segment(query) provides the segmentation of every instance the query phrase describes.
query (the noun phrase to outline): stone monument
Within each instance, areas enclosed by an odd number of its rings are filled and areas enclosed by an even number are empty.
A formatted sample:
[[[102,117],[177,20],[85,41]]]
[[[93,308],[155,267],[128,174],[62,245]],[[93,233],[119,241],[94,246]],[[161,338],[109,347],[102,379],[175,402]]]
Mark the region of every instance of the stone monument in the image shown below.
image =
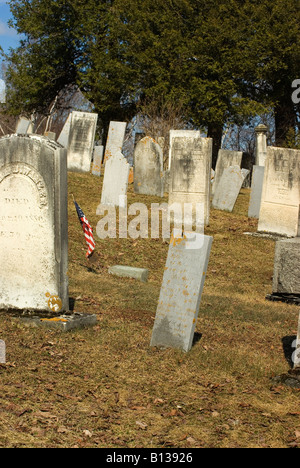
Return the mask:
[[[161,148],[157,142],[150,137],[145,137],[137,143],[134,153],[134,193],[163,197],[164,193],[163,166],[163,154]]]

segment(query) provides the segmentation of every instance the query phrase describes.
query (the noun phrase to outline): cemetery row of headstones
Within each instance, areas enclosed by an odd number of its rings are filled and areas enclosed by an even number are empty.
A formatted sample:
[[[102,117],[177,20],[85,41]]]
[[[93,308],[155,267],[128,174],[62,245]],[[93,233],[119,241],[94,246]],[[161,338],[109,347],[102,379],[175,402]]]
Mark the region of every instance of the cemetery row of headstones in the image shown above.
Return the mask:
[[[89,171],[97,118],[97,114],[71,113],[67,151],[49,139],[35,135],[25,135],[28,130],[20,132],[23,136],[14,135],[0,139],[0,192],[1,218],[4,227],[0,233],[0,249],[4,264],[0,294],[0,309],[13,309],[44,310],[48,296],[60,298],[62,311],[68,310],[67,251],[67,169]],[[201,248],[190,248],[187,241],[187,233],[179,233],[171,242],[151,344],[180,347],[186,351],[190,349],[196,323],[212,239],[202,234],[197,234]],[[212,140],[198,135],[185,134],[185,136],[173,136],[169,180],[169,203],[190,204],[202,204],[204,208],[204,225],[209,224],[211,178]],[[286,217],[282,216],[279,223],[294,227],[293,235],[298,235],[299,211],[299,151],[268,148],[264,159],[265,169],[260,212],[267,213],[270,219],[274,220],[274,210],[281,208],[286,211]],[[161,149],[155,141],[147,137],[140,141],[135,152],[135,190],[140,193],[163,196],[163,173]],[[105,168],[101,203],[119,206],[125,201],[130,166],[120,150],[125,128],[123,124],[118,145],[110,141],[110,149],[105,156]],[[216,173],[216,185],[214,191],[213,206],[231,211],[248,171],[241,169],[241,154],[233,154],[226,168],[224,154],[220,153]],[[9,259],[5,253],[11,249],[15,252]],[[147,182],[148,173],[152,183]]]

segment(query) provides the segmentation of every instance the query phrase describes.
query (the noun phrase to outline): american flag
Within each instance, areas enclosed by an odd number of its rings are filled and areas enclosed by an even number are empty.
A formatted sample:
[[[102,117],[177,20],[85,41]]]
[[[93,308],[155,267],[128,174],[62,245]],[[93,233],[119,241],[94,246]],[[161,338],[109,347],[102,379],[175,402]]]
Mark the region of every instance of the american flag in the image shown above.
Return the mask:
[[[88,246],[88,250],[85,257],[89,258],[93,253],[95,249],[95,243],[93,234],[93,230],[90,224],[86,218],[83,212],[75,200],[74,201],[74,202],[78,216],[79,219],[84,232],[85,238]]]

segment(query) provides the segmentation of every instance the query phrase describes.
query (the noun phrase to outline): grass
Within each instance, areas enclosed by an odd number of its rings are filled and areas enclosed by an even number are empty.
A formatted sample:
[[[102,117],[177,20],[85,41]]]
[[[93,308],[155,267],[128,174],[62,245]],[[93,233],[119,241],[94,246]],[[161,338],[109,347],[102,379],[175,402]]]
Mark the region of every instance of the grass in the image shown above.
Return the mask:
[[[98,314],[98,323],[95,327],[66,333],[29,328],[6,314],[0,314],[0,339],[6,340],[8,364],[0,366],[0,447],[50,447],[164,448],[224,447],[229,448],[296,447],[300,445],[299,391],[272,384],[271,377],[288,371],[289,365],[283,350],[283,340],[296,334],[299,312],[296,306],[265,301],[265,295],[271,292],[275,243],[271,240],[243,235],[244,231],[257,231],[257,222],[247,217],[250,190],[242,189],[233,213],[212,210],[210,226],[205,230],[214,240],[197,325],[197,340],[189,354],[171,349],[159,350],[149,345],[169,245],[161,240],[141,239],[97,239],[97,254],[94,263],[85,260],[86,247],[71,195],[73,194],[95,230],[100,217],[96,215],[101,193],[101,181],[95,176],[69,173],[69,271],[70,295],[76,311]],[[108,274],[108,267],[115,264],[126,264],[150,269],[149,282],[144,284],[130,279],[116,278]],[[135,195],[130,185],[127,204],[138,201],[150,204],[161,199]]]

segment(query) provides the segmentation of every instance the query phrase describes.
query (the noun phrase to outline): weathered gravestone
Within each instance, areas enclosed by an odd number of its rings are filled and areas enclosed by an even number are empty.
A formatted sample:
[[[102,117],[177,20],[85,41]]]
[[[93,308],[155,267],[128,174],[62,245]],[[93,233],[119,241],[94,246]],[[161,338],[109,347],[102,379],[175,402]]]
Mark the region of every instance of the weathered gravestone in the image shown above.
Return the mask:
[[[296,237],[299,232],[299,210],[300,198],[299,194],[300,188],[300,151],[291,149],[272,147],[268,147],[264,175],[264,179],[258,227],[258,232],[264,232],[282,235],[289,237]]]
[[[21,309],[43,311],[49,311],[49,298],[55,299],[61,310],[68,310],[68,286],[67,273],[68,251],[67,208],[67,171],[66,150],[44,137],[35,135],[25,136],[11,135],[0,139],[0,255],[1,259],[0,286],[0,309],[9,310]]]
[[[68,146],[69,136],[71,121],[71,114],[72,116],[71,112],[68,116],[66,121],[64,125],[58,138],[57,137],[57,142],[63,146],[65,148],[69,147]]]
[[[300,301],[300,237],[281,240],[276,242],[274,263],[273,286],[273,293],[299,295],[299,303]]]
[[[259,166],[255,165],[253,168],[252,178],[251,191],[249,207],[248,212],[248,218],[259,218],[263,185],[264,175],[264,166]]]
[[[200,223],[203,226],[209,224],[211,181],[212,147],[212,139],[208,138],[189,138],[183,137],[181,138],[175,138],[173,142],[172,159],[169,183],[169,207],[173,204],[180,204],[184,212],[185,205],[190,205],[194,224],[197,210],[197,205],[201,205],[203,209],[202,220],[196,220],[196,224]]]
[[[249,171],[245,169],[242,169],[238,166],[231,166],[224,169],[221,179],[216,188],[212,203],[213,208],[225,211],[232,212],[246,176],[248,175]]]
[[[102,191],[101,201],[101,205],[113,206],[125,208],[126,206],[126,200],[130,167],[129,163],[127,161],[124,157],[121,152],[116,153],[108,159],[105,165],[104,176]]]
[[[68,146],[68,171],[89,172],[91,168],[91,162],[93,153],[96,128],[98,116],[97,114],[73,111],[71,115],[71,119]]]
[[[177,138],[198,138],[202,137],[200,131],[192,130],[170,130],[169,135],[169,164],[168,168],[170,171],[172,160],[172,155],[174,139]]]
[[[172,236],[169,249],[160,295],[155,320],[151,341],[151,346],[166,347],[177,348],[187,352],[191,349],[193,342],[194,335],[208,263],[213,238],[197,233],[183,233],[183,237],[175,231]],[[190,241],[193,237],[194,241]]]
[[[222,176],[225,169],[231,166],[237,166],[241,167],[242,160],[243,156],[243,152],[220,149],[218,153],[218,157],[215,170],[212,192],[214,194],[220,182]]]
[[[109,129],[105,148],[104,159],[104,164],[111,157],[116,154],[118,154],[122,151],[125,135],[127,124],[126,122],[122,122],[110,121]]]
[[[92,170],[92,174],[96,176],[100,176],[101,174],[101,167],[104,149],[104,147],[102,146],[95,146],[93,156]]]
[[[23,134],[32,133],[32,121],[26,118],[22,117],[20,118],[19,119],[16,128],[16,133],[19,134]]]
[[[161,148],[155,140],[150,137],[146,137],[138,142],[134,152],[134,189],[135,193],[162,197],[164,195],[163,172],[163,154]]]

